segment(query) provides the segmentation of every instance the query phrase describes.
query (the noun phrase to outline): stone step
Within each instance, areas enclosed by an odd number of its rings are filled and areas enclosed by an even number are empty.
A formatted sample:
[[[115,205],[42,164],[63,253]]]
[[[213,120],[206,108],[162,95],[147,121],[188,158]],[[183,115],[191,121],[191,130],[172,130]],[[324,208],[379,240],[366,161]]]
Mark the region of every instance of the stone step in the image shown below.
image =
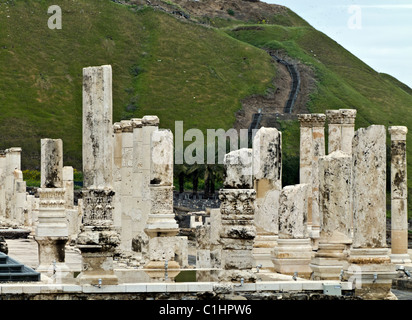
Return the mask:
[[[0,282],[11,282],[34,281],[40,281],[40,273],[39,273],[28,267],[11,258],[3,253],[0,252]]]

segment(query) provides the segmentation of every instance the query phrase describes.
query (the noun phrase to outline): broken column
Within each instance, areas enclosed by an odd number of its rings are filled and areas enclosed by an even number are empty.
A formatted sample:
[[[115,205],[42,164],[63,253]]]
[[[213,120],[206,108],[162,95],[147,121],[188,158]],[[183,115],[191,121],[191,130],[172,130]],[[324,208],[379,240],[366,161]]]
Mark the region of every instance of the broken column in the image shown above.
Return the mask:
[[[352,184],[351,180],[352,162],[352,157],[342,151],[338,150],[327,156],[320,157],[319,162],[320,192],[320,235],[318,249],[311,263],[310,267],[314,272],[312,277],[316,280],[338,280],[342,270],[347,269],[347,257],[351,243],[352,201]]]
[[[261,127],[253,138],[253,161],[254,189],[256,190],[255,211],[255,217],[254,219],[257,233],[255,239],[253,253],[255,260],[255,265],[262,265],[263,268],[272,268],[271,253],[276,244],[276,240],[278,235],[278,221],[279,199],[280,193],[282,189],[282,150],[281,141],[282,143],[281,133],[275,128],[267,128]]]
[[[59,277],[63,278],[68,276],[70,271],[65,262],[65,246],[68,240],[68,228],[65,210],[65,190],[63,187],[63,144],[61,139],[41,139],[41,188],[38,189],[39,199],[38,223],[35,230],[35,239],[38,244],[39,264],[37,271],[48,277],[56,276],[56,269],[59,273]]]
[[[352,151],[352,141],[354,134],[355,123],[356,113],[357,113],[356,109],[340,109],[338,110],[327,110],[326,113],[328,124],[328,152],[329,154],[335,151],[340,150],[351,155]]]
[[[395,272],[394,265],[390,263],[389,252],[386,243],[386,131],[384,126],[378,125],[373,125],[367,128],[362,128],[356,131],[353,140],[353,154],[352,158],[353,172],[353,242],[348,259],[349,265],[346,275],[350,278],[356,278],[357,285],[357,294],[369,299],[382,298],[389,293]]]
[[[77,239],[77,245],[81,252],[83,260],[83,270],[78,277],[80,284],[90,283],[95,284],[118,284],[118,279],[113,270],[113,255],[120,242],[120,238],[113,225],[113,198],[114,194],[112,176],[113,154],[112,100],[112,70],[110,65],[83,68],[83,145],[83,214],[81,231]]]
[[[242,278],[246,281],[255,281],[256,277],[251,270],[255,265],[252,251],[256,230],[254,222],[254,217],[256,192],[253,188],[252,169],[253,171],[252,149],[243,148],[226,154],[224,158],[225,176],[223,187],[219,192],[221,219],[222,224],[219,241],[222,247],[221,256],[222,271],[219,276],[219,281],[234,281],[238,282]]]
[[[298,274],[300,277],[309,278],[312,271],[309,266],[312,256],[312,247],[307,228],[308,195],[310,192],[310,185],[304,184],[300,184],[292,186],[287,186],[283,188],[280,197],[279,224],[279,234],[278,243],[273,252],[273,262],[275,271],[284,274],[291,275]]]
[[[74,172],[73,167],[69,166],[63,166],[63,186],[65,190],[65,205],[66,215],[68,223],[69,237],[69,241],[75,241],[79,232],[80,221],[78,213],[78,208],[75,208],[74,201]]]
[[[393,264],[411,264],[411,259],[408,253],[408,220],[407,195],[408,191],[407,184],[407,167],[406,144],[406,136],[408,131],[407,127],[401,126],[393,126],[388,128],[391,136],[391,254],[390,256]]]
[[[180,266],[175,257],[177,241],[176,236],[179,231],[179,227],[175,219],[175,215],[173,209],[173,133],[169,130],[157,130],[152,133],[151,154],[151,166],[149,192],[151,201],[150,208],[150,212],[148,216],[145,232],[149,238],[149,261],[145,266],[146,269],[159,270],[164,270],[166,261],[169,269],[179,269]]]
[[[16,225],[18,223],[14,220],[16,207],[15,204],[15,170],[21,171],[21,155],[22,149],[18,147],[14,147],[6,150],[6,158],[5,181],[4,185],[5,191],[5,220]]]

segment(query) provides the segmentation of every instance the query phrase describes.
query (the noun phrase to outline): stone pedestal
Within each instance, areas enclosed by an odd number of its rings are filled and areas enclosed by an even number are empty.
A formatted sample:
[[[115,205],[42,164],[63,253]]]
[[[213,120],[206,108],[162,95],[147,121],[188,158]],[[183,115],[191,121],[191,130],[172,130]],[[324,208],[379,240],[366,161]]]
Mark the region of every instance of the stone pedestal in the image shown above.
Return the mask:
[[[308,197],[310,185],[304,184],[288,186],[283,188],[280,198],[279,225],[279,237],[277,241],[277,246],[273,251],[273,262],[275,271],[284,274],[293,275],[296,271],[302,277],[309,278],[312,271],[309,266],[312,256],[312,249],[311,240],[308,235],[307,224]]]
[[[39,260],[39,265],[36,270],[46,276],[52,278],[56,276],[56,272],[59,272],[58,276],[62,279],[68,277],[70,271],[65,262],[65,246],[68,240],[68,230],[64,204],[65,189],[61,188],[38,188],[39,200],[39,205],[38,222],[35,233],[35,239],[38,244]]]
[[[408,253],[408,219],[407,196],[408,192],[407,181],[407,168],[406,145],[406,137],[408,130],[405,126],[393,126],[388,128],[391,135],[391,250],[392,248],[390,257],[393,263],[399,265],[411,264],[411,259]]]
[[[117,284],[118,280],[113,270],[113,255],[120,242],[120,235],[114,230],[112,216],[113,207],[112,206],[114,192],[110,190],[88,189],[90,190],[83,190],[83,224],[80,232],[77,238],[77,246],[81,251],[83,262],[82,273],[77,277],[79,284],[98,284],[100,279],[102,280],[101,284]]]

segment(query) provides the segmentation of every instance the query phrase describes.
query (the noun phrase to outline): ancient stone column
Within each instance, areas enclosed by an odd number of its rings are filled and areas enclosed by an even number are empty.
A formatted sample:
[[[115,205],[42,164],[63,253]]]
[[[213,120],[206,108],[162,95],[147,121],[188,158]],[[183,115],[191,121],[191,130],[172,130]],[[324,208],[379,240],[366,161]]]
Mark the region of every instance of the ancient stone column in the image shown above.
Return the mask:
[[[6,153],[4,150],[0,150],[0,221],[4,223],[6,207],[5,186],[6,174],[7,170],[6,163]]]
[[[373,125],[367,128],[362,128],[356,131],[353,140],[353,154],[352,158],[353,172],[353,241],[348,260],[349,266],[346,274],[351,278],[356,277],[356,283],[362,285],[357,287],[357,294],[372,299],[385,297],[390,291],[392,280],[396,273],[388,255],[389,251],[386,244],[386,131],[384,126],[378,125]]]
[[[347,257],[351,243],[352,201],[352,183],[351,179],[352,163],[352,157],[342,151],[338,150],[327,156],[319,157],[319,164],[320,190],[320,235],[318,249],[314,257],[311,262],[310,267],[314,271],[313,278],[316,280],[338,280],[342,270],[347,269]]]
[[[81,222],[78,215],[78,208],[75,207],[74,198],[74,172],[73,167],[69,166],[63,166],[63,186],[65,190],[65,203],[66,215],[68,223],[69,237],[69,241],[75,241],[79,232],[80,222]]]
[[[221,256],[221,262],[223,271],[218,276],[220,281],[234,281],[238,282],[243,278],[246,282],[255,281],[256,277],[252,271],[255,266],[252,252],[254,239],[256,234],[256,228],[254,222],[254,217],[256,192],[253,188],[253,153],[252,149],[245,148],[227,153],[224,158],[225,176],[223,187],[219,192],[221,217],[222,226],[220,230],[220,237],[219,241],[222,247]]]
[[[113,189],[115,192],[113,199],[113,222],[116,229],[121,230],[122,224],[121,192],[122,180],[121,170],[122,168],[122,127],[120,122],[113,123],[113,131],[114,135],[113,142],[113,167],[112,165],[113,173]]]
[[[329,154],[335,151],[340,150],[351,155],[352,151],[352,140],[354,135],[355,121],[356,116],[357,112],[356,109],[340,109],[338,110],[327,110],[326,113],[328,124],[328,152]]]
[[[272,268],[271,253],[276,244],[276,240],[278,235],[278,221],[279,199],[280,193],[282,189],[282,144],[281,133],[275,128],[265,128],[261,127],[257,132],[253,140],[253,161],[254,189],[256,190],[255,213],[255,224],[257,233],[255,239],[253,253],[255,260],[255,265],[261,264],[263,268]]]
[[[151,155],[152,153],[147,151],[151,150],[152,137],[152,133],[158,130],[159,122],[159,117],[147,115],[143,117],[141,121],[142,125],[140,142],[136,152],[138,152],[137,163],[137,176],[141,178],[135,184],[137,194],[136,195],[139,200],[140,198],[140,218],[136,223],[136,240],[141,243],[141,247],[147,245],[149,238],[145,231],[148,219],[148,216],[151,211],[151,206],[152,202],[150,188],[149,189],[151,178],[151,164],[152,160]]]
[[[6,159],[5,182],[4,184],[5,188],[5,218],[9,223],[18,224],[14,220],[16,207],[15,198],[15,176],[14,174],[15,170],[21,171],[21,155],[22,149],[18,147],[14,147],[6,150]]]
[[[112,70],[110,65],[83,68],[83,174],[84,178],[83,185],[83,207],[82,227],[77,239],[77,245],[81,251],[83,260],[83,271],[78,277],[80,283],[98,284],[100,279],[102,284],[117,284],[118,280],[113,270],[113,257],[114,251],[120,242],[120,238],[113,225],[113,198],[114,194],[112,174],[113,162],[113,137],[112,114]]]
[[[180,265],[175,259],[176,236],[179,231],[179,227],[175,219],[175,215],[173,209],[173,133],[169,130],[157,130],[152,133],[151,152],[151,166],[149,190],[151,199],[150,212],[148,216],[145,232],[149,238],[149,261],[144,268],[151,269],[164,269],[167,260],[169,269],[179,269]]]
[[[120,195],[121,203],[121,232],[120,230],[121,242],[120,247],[122,250],[131,251],[132,239],[133,239],[132,228],[133,224],[132,221],[134,214],[135,216],[136,205],[133,201],[132,192],[133,194],[133,183],[132,179],[133,165],[133,128],[131,120],[121,120],[122,136],[122,154],[121,177]]]
[[[56,277],[56,268],[58,268],[59,278],[64,278],[69,276],[69,269],[65,262],[65,246],[68,240],[68,227],[65,209],[65,190],[63,187],[63,143],[61,139],[41,139],[41,187],[38,191],[40,201],[39,205],[38,222],[35,233],[35,239],[38,244],[39,260],[39,265],[36,270],[49,278]]]
[[[354,136],[355,128],[355,122],[357,111],[356,109],[340,109],[342,116],[343,116],[341,128],[341,150],[346,153],[348,154],[352,154],[352,141]]]
[[[310,236],[312,239],[312,245],[316,250],[319,237],[320,229],[320,223],[319,200],[319,167],[318,162],[319,158],[325,155],[325,145],[324,126],[326,118],[325,114],[312,114],[312,139],[313,143],[312,164],[312,223]]]
[[[407,167],[406,144],[406,136],[408,131],[407,127],[401,126],[393,126],[388,128],[391,136],[391,254],[390,256],[393,264],[410,264],[411,260],[408,254],[408,221],[407,198],[408,191],[407,184]]]
[[[131,121],[133,128],[133,153],[132,176],[132,195],[134,206],[134,212],[132,218],[132,248],[135,253],[136,249],[140,249],[136,252],[142,257],[147,254],[147,242],[148,241],[143,241],[142,237],[147,240],[147,235],[142,231],[144,227],[142,227],[142,196],[143,164],[143,157],[146,153],[143,147],[143,126],[141,118],[133,118]],[[146,218],[147,214],[145,214]]]
[[[308,184],[310,187],[310,191],[308,195],[308,212],[307,223],[309,231],[311,233],[312,225],[312,192],[311,192],[313,180],[312,174],[313,166],[313,143],[312,120],[312,114],[299,114],[298,116],[300,123],[300,169],[299,173],[300,177],[299,180],[300,184]]]
[[[275,271],[284,274],[292,275],[297,272],[300,277],[309,278],[312,271],[309,266],[312,256],[312,247],[307,228],[308,195],[310,192],[310,185],[304,184],[283,187],[280,197],[279,224],[279,234],[278,243],[273,252],[273,262]]]
[[[25,215],[24,209],[26,202],[27,193],[26,192],[26,183],[23,179],[23,174],[21,170],[14,170],[14,176],[13,201],[15,209],[14,210],[14,215],[13,219],[16,223],[20,225],[24,225],[25,221]]]

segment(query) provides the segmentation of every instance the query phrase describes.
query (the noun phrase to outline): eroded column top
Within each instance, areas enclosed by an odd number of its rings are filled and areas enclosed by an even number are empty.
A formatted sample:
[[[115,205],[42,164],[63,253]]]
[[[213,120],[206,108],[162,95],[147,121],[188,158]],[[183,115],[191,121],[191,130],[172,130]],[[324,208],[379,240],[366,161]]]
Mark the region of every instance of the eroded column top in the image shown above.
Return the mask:
[[[122,127],[120,122],[115,122],[113,125],[113,132],[116,133],[121,133],[122,131]]]
[[[120,124],[121,126],[122,132],[124,133],[126,132],[131,133],[133,132],[133,128],[131,120],[121,120]]]
[[[298,117],[301,127],[323,127],[325,123],[326,119],[326,114],[316,113],[314,114],[299,114]]]
[[[354,124],[355,122],[357,111],[356,109],[340,109],[338,110],[326,110],[326,114],[327,118],[329,124]]]
[[[144,116],[142,119],[142,125],[145,126],[158,126],[159,124],[159,118],[157,116],[153,116],[149,115],[148,116]]]
[[[408,132],[408,128],[405,126],[392,126],[388,128],[388,130],[391,136],[391,140],[406,140],[406,136]]]
[[[141,128],[142,126],[142,119],[140,118],[133,118],[131,119],[131,123],[133,127],[134,128]]]

